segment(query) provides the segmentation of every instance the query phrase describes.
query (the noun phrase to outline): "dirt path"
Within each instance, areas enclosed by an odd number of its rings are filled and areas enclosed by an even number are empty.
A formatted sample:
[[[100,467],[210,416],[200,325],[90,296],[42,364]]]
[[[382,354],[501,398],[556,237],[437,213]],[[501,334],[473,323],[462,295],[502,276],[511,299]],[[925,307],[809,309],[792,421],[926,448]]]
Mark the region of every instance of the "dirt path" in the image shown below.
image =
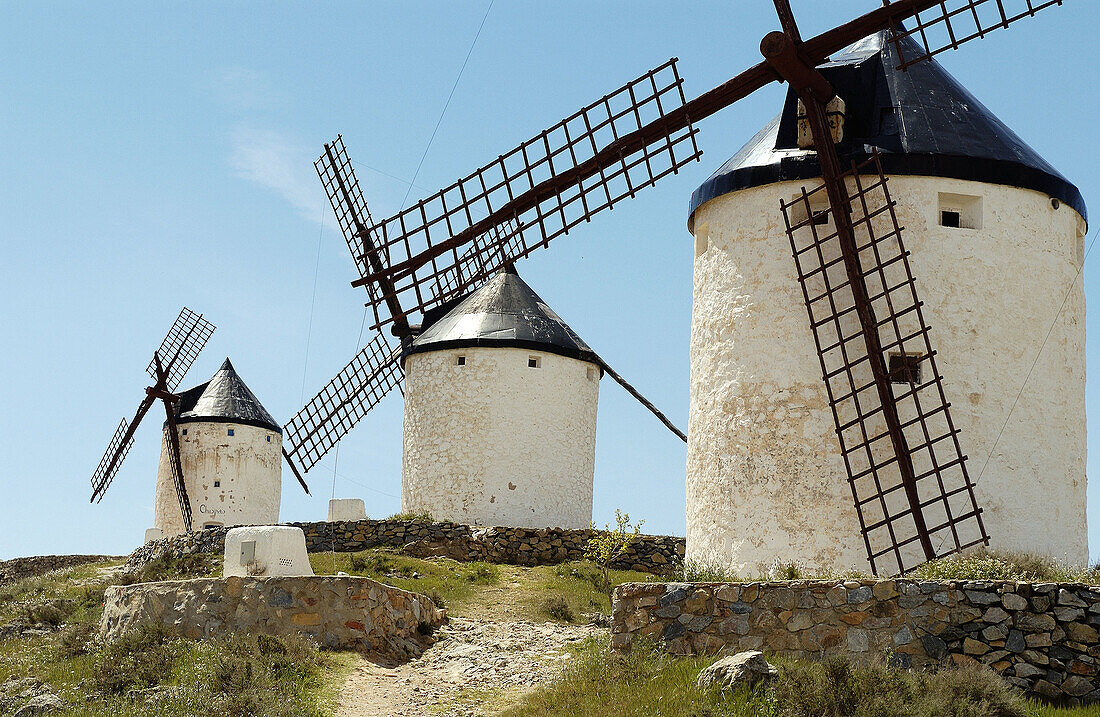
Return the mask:
[[[601,628],[518,621],[491,621],[481,616],[453,619],[437,633],[439,641],[416,660],[398,666],[379,664],[363,657],[341,689],[338,717],[384,717],[427,714],[448,717],[479,717],[484,714],[481,705],[490,692],[520,693],[559,674],[568,656],[567,646],[599,633]]]

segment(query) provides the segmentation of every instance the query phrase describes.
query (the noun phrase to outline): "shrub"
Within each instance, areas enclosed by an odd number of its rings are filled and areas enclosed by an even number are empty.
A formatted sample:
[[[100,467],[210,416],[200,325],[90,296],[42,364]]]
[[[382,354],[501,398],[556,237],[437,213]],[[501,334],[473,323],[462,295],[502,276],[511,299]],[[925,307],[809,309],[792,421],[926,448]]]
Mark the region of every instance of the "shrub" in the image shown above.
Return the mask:
[[[47,602],[23,607],[23,620],[29,624],[38,625],[44,625],[55,628],[63,624],[76,608],[75,602],[71,600],[55,599]]]
[[[466,566],[467,570],[465,576],[466,580],[471,583],[479,585],[489,585],[496,584],[499,580],[499,570],[496,566],[485,563],[474,563]]]
[[[156,582],[170,580],[178,580],[211,576],[216,573],[221,561],[220,556],[210,553],[195,553],[187,555],[179,556],[166,555],[151,561],[135,571],[121,574],[115,583],[127,585],[136,582]]]
[[[435,522],[430,512],[424,511],[422,512],[400,512],[390,516],[384,520],[393,521],[406,521],[429,522]]]
[[[57,649],[61,657],[70,658],[88,654],[91,649],[97,630],[96,626],[90,622],[75,622],[65,626],[60,633]]]
[[[1034,554],[1003,551],[978,550],[966,554],[929,562],[919,566],[911,576],[922,579],[945,580],[999,580],[1029,582],[1075,582],[1100,583],[1100,571],[1094,569],[1075,568],[1053,558]]]
[[[561,622],[570,623],[574,621],[575,616],[568,602],[563,598],[559,596],[550,596],[545,599],[541,607],[541,612],[551,618]]]
[[[644,521],[640,521],[635,525],[631,527],[629,515],[616,509],[615,513],[616,521],[615,529],[608,525],[602,530],[597,529],[594,523],[592,529],[597,532],[588,542],[585,547],[584,556],[595,563],[600,568],[602,580],[602,589],[610,598],[611,592],[610,564],[616,559],[624,554],[632,542],[637,538]]]
[[[96,689],[106,693],[121,694],[133,688],[144,688],[156,685],[169,674],[172,661],[169,649],[169,632],[161,625],[143,625],[101,648],[96,654],[92,669],[92,681]]]
[[[1023,717],[1022,703],[995,674],[983,667],[946,669],[934,673],[905,671],[878,664],[858,666],[841,657],[830,657],[820,661],[781,661],[779,676],[772,683],[771,688],[780,717],[846,717],[850,715],[865,717],[895,717],[899,715],[951,715],[955,717]]]
[[[349,559],[350,567],[358,573],[375,574],[386,574],[392,572],[395,567],[395,562],[391,556],[374,552],[370,553],[366,552],[352,553]]]

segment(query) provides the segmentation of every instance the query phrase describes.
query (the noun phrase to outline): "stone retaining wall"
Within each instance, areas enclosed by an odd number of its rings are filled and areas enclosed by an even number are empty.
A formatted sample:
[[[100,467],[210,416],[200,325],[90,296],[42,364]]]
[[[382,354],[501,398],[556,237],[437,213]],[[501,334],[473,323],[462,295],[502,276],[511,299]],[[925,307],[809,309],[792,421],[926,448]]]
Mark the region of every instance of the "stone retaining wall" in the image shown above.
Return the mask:
[[[623,649],[639,638],[660,639],[673,654],[700,654],[758,649],[796,658],[841,653],[861,660],[883,655],[901,667],[980,663],[991,667],[1012,684],[1050,700],[1100,702],[1100,682],[1097,675],[1100,662],[1100,587],[1072,584],[960,581],[940,582],[897,579],[880,581],[801,581],[754,583],[631,583],[615,588],[613,603],[612,645]]]
[[[66,569],[90,563],[121,559],[115,556],[89,555],[53,555],[47,556],[22,557],[0,562],[0,585],[29,577],[41,575],[57,570]]]
[[[377,520],[348,522],[289,523],[305,531],[308,552],[353,552],[375,547],[398,547],[415,556],[424,557],[439,555],[463,561],[475,560],[529,566],[558,563],[582,558],[585,544],[594,535],[592,530],[539,529],[500,527],[480,527],[444,522]],[[618,569],[631,569],[661,575],[671,574],[681,569],[685,546],[685,539],[669,536],[639,536],[624,555],[612,565]],[[128,566],[138,567],[153,559],[168,554],[176,557],[197,552],[221,553],[227,528],[213,528],[154,541],[136,550],[129,558]]]
[[[311,576],[264,578],[210,578],[108,587],[99,635],[109,641],[143,624],[161,624],[177,635],[194,639],[210,638],[229,632],[263,633],[274,635],[304,634],[314,638],[324,647],[335,649],[358,649],[405,659],[420,655],[426,643],[426,635],[444,622],[446,613],[425,596],[391,587],[366,578],[350,577]]]

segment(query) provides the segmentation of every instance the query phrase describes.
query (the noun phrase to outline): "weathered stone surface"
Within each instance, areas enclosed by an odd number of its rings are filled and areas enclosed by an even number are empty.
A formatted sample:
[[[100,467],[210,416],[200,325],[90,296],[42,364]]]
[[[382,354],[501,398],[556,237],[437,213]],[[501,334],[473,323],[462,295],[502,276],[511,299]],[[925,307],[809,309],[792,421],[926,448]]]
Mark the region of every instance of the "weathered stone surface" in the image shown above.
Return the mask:
[[[701,690],[715,685],[724,690],[732,689],[742,684],[751,685],[770,678],[777,674],[778,670],[765,659],[763,653],[756,651],[747,651],[722,658],[700,672],[697,679],[697,685]]]
[[[56,695],[51,693],[46,693],[33,697],[22,707],[15,712],[15,717],[29,717],[60,712],[68,708],[67,703],[62,699]]]
[[[362,577],[307,576],[299,577],[199,579],[109,587],[105,595],[105,606],[100,625],[100,636],[109,641],[143,624],[161,624],[175,634],[195,639],[208,638],[232,631],[282,635],[298,633],[314,637],[323,647],[360,649],[401,658],[417,656],[422,646],[421,632],[430,632],[445,621],[445,612],[425,596],[397,589]]]
[[[558,528],[531,529],[508,527],[478,527],[446,522],[379,520],[289,523],[305,532],[308,552],[354,552],[375,547],[396,547],[419,557],[443,556],[462,561],[482,561],[529,566],[558,563],[582,559],[586,542],[595,534],[590,530],[569,530]],[[634,569],[661,575],[676,573],[681,570],[686,547],[683,537],[639,535],[611,566],[617,569]],[[133,570],[161,556],[179,557],[199,552],[222,553],[228,527],[208,529],[153,541],[134,551],[126,563]],[[0,584],[3,580],[5,563],[0,563]]]
[[[635,636],[664,634],[668,650],[681,655],[764,648],[785,655],[845,654],[860,662],[888,653],[906,667],[923,668],[947,661],[959,665],[986,664],[1012,684],[1038,695],[1060,699],[1090,701],[1100,690],[1095,685],[1100,668],[1100,590],[1076,585],[1005,583],[986,581],[920,581],[900,578],[886,581],[779,581],[771,583],[647,585],[645,595],[668,603],[660,611],[640,605],[640,598],[624,599],[618,595],[642,595],[629,585],[617,588],[612,636],[617,647],[628,647]],[[618,612],[647,610],[652,617],[644,627],[630,631]]]

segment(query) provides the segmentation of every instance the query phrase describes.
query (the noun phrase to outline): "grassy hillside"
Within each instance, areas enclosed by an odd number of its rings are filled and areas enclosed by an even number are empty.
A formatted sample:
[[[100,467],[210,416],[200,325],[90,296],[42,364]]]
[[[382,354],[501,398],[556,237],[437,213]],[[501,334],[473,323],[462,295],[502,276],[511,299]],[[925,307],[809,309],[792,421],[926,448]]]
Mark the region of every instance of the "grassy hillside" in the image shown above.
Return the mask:
[[[48,690],[68,703],[70,715],[163,715],[183,717],[206,715],[333,715],[337,691],[359,656],[321,651],[304,640],[242,635],[206,642],[176,639],[150,629],[107,646],[94,637],[107,585],[218,574],[218,557],[194,556],[189,559],[154,563],[135,576],[120,572],[118,563],[92,564],[0,586],[0,714],[12,713],[38,691]],[[528,694],[485,695],[499,717],[598,715],[612,717],[669,715],[703,717],[839,717],[846,714],[981,717],[1100,717],[1100,709],[1059,710],[1024,702],[983,674],[950,671],[926,675],[829,663],[778,661],[783,671],[772,690],[726,694],[696,691],[695,677],[713,658],[673,658],[645,645],[626,655],[610,652],[605,637],[582,643],[563,678]],[[341,571],[430,595],[456,616],[488,621],[513,620],[585,623],[591,614],[610,611],[596,567],[583,562],[533,568],[410,558],[391,550],[372,550],[354,554],[313,554],[310,559],[318,575]],[[644,573],[614,572],[614,582],[657,579]],[[946,567],[957,575],[964,566]]]

